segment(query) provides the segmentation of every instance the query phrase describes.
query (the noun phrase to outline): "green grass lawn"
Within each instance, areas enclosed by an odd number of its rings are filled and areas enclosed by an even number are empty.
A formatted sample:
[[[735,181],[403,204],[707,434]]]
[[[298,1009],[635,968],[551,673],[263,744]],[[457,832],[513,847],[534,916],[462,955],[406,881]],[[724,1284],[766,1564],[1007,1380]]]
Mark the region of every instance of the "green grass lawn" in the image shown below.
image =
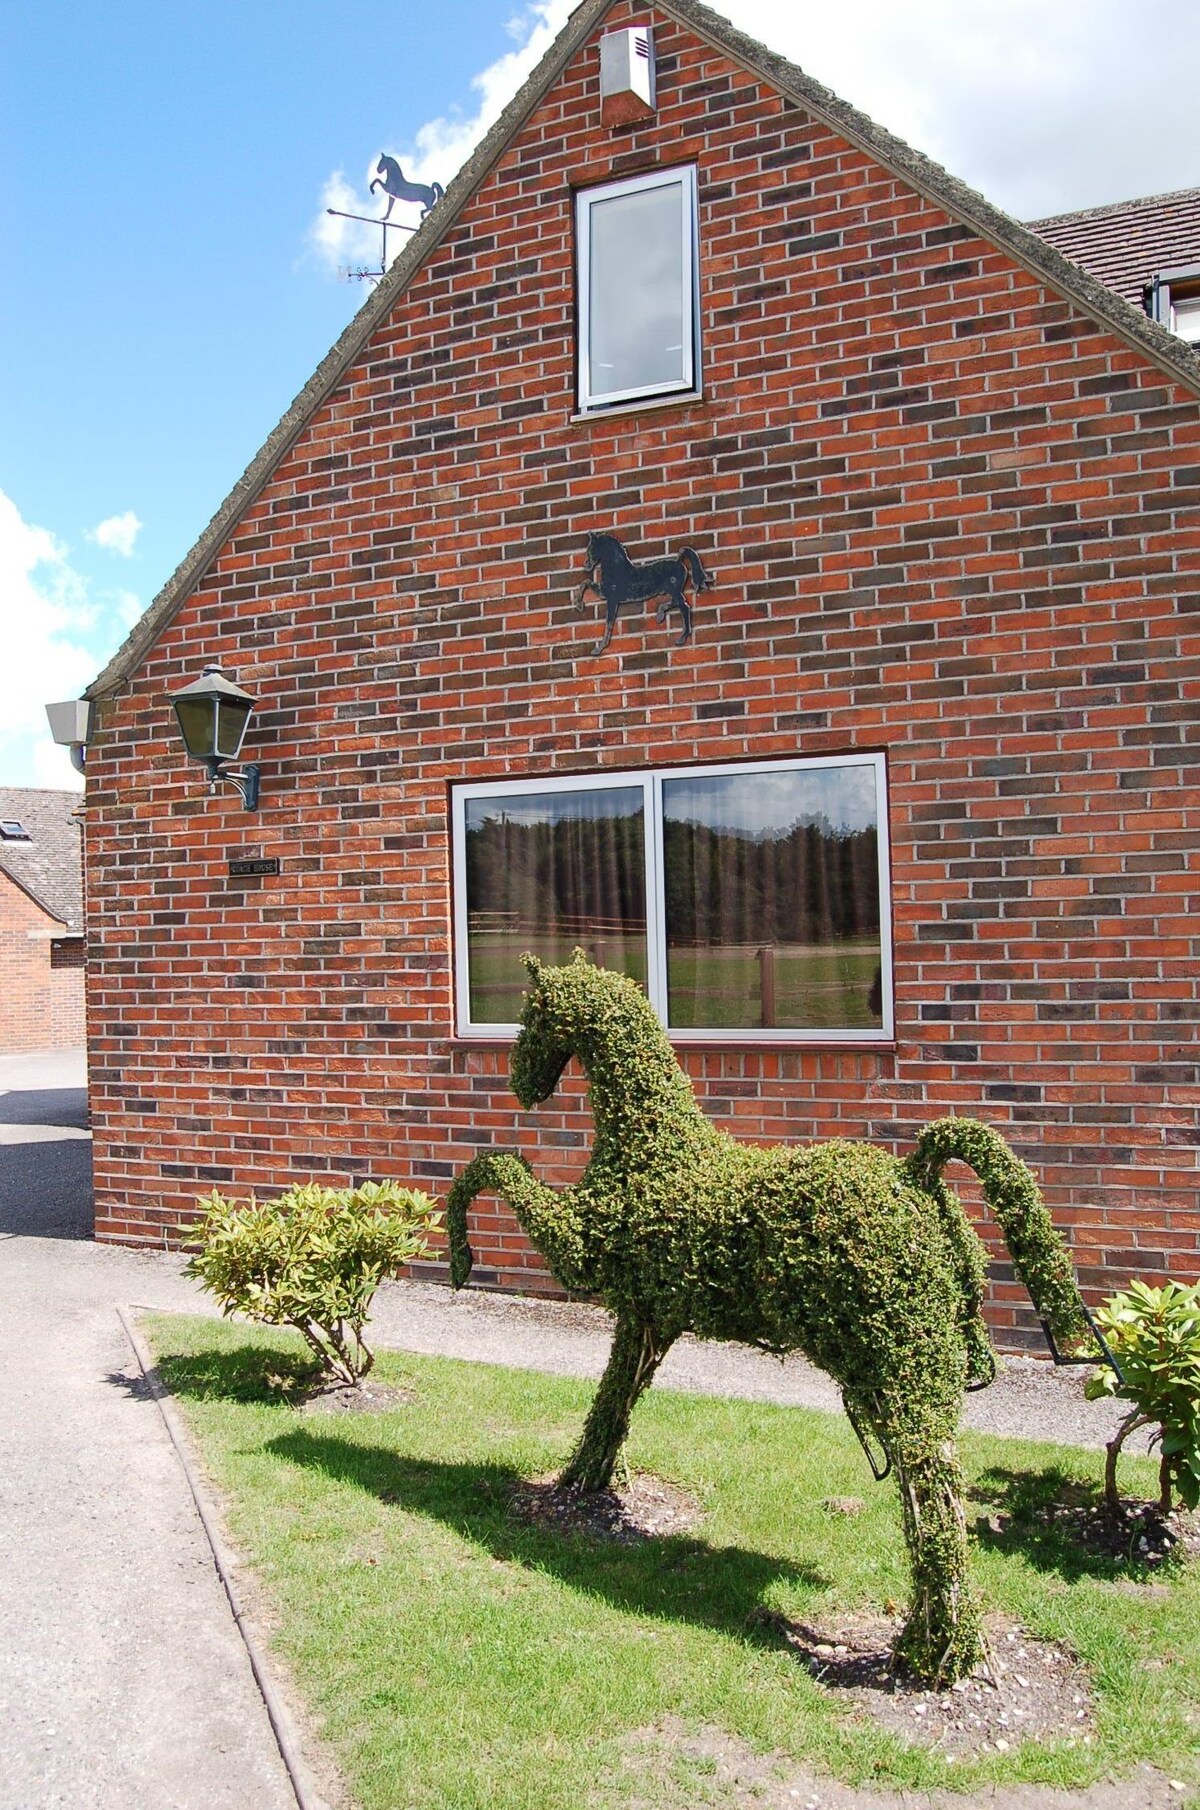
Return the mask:
[[[299,1341],[225,1322],[157,1317],[147,1326],[165,1381],[177,1396],[226,1507],[230,1534],[254,1567],[274,1610],[275,1641],[365,1810],[602,1810],[659,1805],[688,1810],[711,1801],[703,1772],[688,1761],[651,1764],[637,1730],[714,1725],[762,1752],[776,1751],[853,1781],[962,1788],[995,1778],[1078,1785],[1145,1760],[1186,1781],[1200,1780],[1200,1567],[1173,1569],[1149,1586],[1044,1528],[987,1533],[989,1513],[1100,1475],[1101,1454],[965,1435],[978,1579],[991,1605],[1075,1649],[1091,1671],[1099,1704],[1093,1746],[1025,1747],[955,1766],[854,1719],[814,1683],[770,1626],[749,1619],[760,1604],[809,1621],[904,1599],[902,1545],[892,1484],[873,1485],[850,1429],[836,1415],[652,1391],[636,1411],[629,1461],[685,1486],[702,1500],[706,1516],[695,1533],[623,1549],[516,1523],[505,1506],[512,1481],[553,1471],[575,1439],[592,1385],[476,1364],[382,1354],[377,1374],[414,1392],[408,1404],[371,1416],[301,1413],[271,1393],[265,1378],[298,1363]],[[863,1515],[831,1516],[820,1503],[835,1494],[865,1497]],[[1154,1466],[1130,1460],[1126,1487],[1152,1491]]]

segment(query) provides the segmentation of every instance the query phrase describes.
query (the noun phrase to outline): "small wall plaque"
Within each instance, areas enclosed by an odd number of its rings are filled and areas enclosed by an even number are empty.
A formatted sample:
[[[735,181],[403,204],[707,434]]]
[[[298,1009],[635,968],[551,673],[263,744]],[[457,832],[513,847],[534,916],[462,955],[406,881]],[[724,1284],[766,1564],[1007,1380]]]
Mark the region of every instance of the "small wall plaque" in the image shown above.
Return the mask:
[[[280,871],[280,857],[254,859],[231,859],[228,863],[228,872],[230,877],[244,877],[262,875],[278,875]]]

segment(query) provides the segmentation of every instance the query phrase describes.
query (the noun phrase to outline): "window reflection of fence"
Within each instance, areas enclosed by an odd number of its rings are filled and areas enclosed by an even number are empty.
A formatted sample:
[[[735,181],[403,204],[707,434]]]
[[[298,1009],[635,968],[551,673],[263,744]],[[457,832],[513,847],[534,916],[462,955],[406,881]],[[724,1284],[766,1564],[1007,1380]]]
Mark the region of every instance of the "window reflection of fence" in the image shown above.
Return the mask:
[[[761,1024],[763,1028],[774,1028],[777,1023],[776,982],[776,952],[774,946],[768,945],[759,948],[756,953],[759,975],[759,985]]]
[[[476,911],[469,914],[468,933],[498,952],[509,950],[518,954],[528,946],[538,953],[539,945],[551,944],[555,954],[564,942],[583,947],[598,967],[608,967],[611,954],[622,967],[626,947],[630,942],[644,948],[646,933],[645,920],[579,915],[559,915],[550,920],[532,924],[518,913]]]
[[[561,914],[536,922],[519,911],[470,911],[468,918],[470,961],[470,987],[473,1015],[485,1021],[516,1018],[527,978],[519,959],[528,949],[550,963],[567,963],[576,947],[582,947],[597,966],[628,974],[644,987],[646,983],[647,937],[645,920],[588,914]]]
[[[672,941],[668,949],[668,996],[672,1023],[682,1028],[712,1026],[772,1030],[846,1023],[862,1029],[881,1016],[879,944],[873,940],[840,939],[799,943]]]

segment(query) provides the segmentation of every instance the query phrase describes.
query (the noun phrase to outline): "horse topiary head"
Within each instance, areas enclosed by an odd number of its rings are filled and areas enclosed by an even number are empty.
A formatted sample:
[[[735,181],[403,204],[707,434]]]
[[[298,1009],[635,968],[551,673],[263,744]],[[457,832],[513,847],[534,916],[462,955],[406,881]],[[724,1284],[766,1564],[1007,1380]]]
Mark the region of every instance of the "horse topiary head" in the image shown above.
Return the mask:
[[[543,965],[536,956],[527,953],[521,958],[530,976],[520,1017],[521,1029],[511,1054],[510,1075],[512,1089],[522,1107],[527,1110],[548,1098],[554,1091],[573,1050],[563,1020],[561,988],[557,983],[560,971]]]
[[[596,1038],[610,1037],[618,1024],[649,1022],[652,1040],[663,1040],[655,1015],[637,984],[618,972],[595,967],[583,949],[576,949],[572,961],[559,967],[546,966],[530,953],[521,957],[530,977],[520,1018],[521,1027],[510,1061],[510,1082],[517,1099],[526,1110],[551,1097],[572,1054],[585,1058]]]

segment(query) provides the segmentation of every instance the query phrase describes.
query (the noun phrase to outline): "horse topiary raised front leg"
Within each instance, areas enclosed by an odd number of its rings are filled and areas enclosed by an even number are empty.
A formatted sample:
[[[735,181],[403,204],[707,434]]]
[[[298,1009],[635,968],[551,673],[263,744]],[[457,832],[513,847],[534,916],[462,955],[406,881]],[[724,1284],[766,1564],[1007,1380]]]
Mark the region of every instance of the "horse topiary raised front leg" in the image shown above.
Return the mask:
[[[587,1292],[596,1287],[585,1260],[585,1244],[581,1220],[574,1203],[573,1190],[557,1192],[538,1180],[520,1153],[490,1151],[475,1158],[454,1182],[447,1200],[447,1227],[452,1285],[457,1290],[467,1283],[474,1263],[468,1235],[467,1209],[479,1194],[495,1194],[505,1201],[518,1220],[531,1243],[544,1256],[554,1275],[568,1289]]]
[[[657,1334],[650,1324],[630,1314],[618,1314],[609,1360],[586,1420],[581,1438],[559,1481],[562,1486],[589,1492],[610,1486],[616,1462],[628,1433],[633,1408],[652,1380],[672,1341]]]

